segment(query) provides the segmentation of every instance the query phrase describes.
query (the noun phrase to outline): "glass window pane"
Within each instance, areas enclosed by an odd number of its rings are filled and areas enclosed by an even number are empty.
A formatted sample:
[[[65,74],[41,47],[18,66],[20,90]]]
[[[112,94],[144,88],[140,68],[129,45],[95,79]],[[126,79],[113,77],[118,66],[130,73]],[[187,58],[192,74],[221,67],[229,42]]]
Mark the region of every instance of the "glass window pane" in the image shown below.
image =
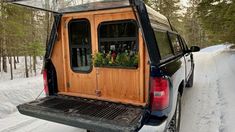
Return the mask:
[[[167,32],[163,32],[155,31],[155,34],[156,38],[160,53],[162,59],[163,59],[171,55],[173,55],[170,45],[170,42],[168,38]]]
[[[103,55],[104,61],[103,59],[104,64],[101,65],[105,66],[109,66],[128,67],[138,67],[138,29],[135,21],[133,20],[129,20],[125,21],[121,21],[105,22],[100,24],[99,27],[99,52]]]
[[[71,66],[74,71],[89,72],[91,69],[92,60],[91,53],[92,53],[91,48],[91,44],[90,39],[91,41],[90,34],[90,26],[89,21],[84,19],[85,20],[72,20],[69,24],[69,34],[70,46],[71,62]]]
[[[103,38],[112,38],[117,37],[115,38],[122,37],[136,37],[137,30],[136,27],[135,23],[131,22],[119,22],[115,23],[110,23],[102,24],[102,26],[100,28],[100,37]]]
[[[181,38],[182,40],[183,45],[185,50],[188,51],[189,50],[187,45],[187,41],[186,43],[185,39]]]
[[[170,34],[170,37],[173,48],[175,54],[178,54],[182,52],[182,51],[179,41],[178,36],[175,34]]]

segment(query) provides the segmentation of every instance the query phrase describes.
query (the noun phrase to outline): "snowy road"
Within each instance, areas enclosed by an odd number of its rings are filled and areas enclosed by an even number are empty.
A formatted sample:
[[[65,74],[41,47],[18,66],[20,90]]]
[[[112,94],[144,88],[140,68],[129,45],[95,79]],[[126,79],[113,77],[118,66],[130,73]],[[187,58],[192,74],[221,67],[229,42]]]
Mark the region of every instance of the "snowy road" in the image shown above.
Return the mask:
[[[235,124],[235,102],[234,104],[235,96],[235,86],[234,88],[235,80],[235,52],[226,50],[209,49],[209,48],[201,52],[195,54],[196,62],[195,77],[194,84],[194,88],[186,89],[183,97],[182,123],[181,131],[184,132],[233,132],[235,129],[234,122]]]
[[[194,88],[186,89],[183,98],[182,118],[181,127],[181,132],[233,132],[235,129],[234,122],[235,124],[235,90],[234,86],[235,82],[235,52],[229,51],[226,50],[225,46],[218,46],[205,49],[201,52],[195,54],[196,67],[195,72],[195,77]],[[84,132],[81,129],[45,121],[21,115],[16,111],[15,106],[22,102],[25,102],[29,100],[33,100],[41,91],[42,85],[42,80],[40,76],[34,78],[1,82],[0,85],[0,132],[66,132]],[[29,87],[34,86],[38,90]]]

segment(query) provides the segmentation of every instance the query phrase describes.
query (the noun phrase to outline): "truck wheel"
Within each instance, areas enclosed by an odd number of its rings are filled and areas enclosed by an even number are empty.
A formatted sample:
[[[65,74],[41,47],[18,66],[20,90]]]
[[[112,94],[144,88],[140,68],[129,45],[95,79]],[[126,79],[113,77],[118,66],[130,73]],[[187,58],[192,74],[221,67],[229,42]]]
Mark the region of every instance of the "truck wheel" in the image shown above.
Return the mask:
[[[194,68],[190,76],[186,85],[186,87],[191,88],[193,86],[194,78]]]
[[[180,130],[181,115],[181,96],[179,92],[177,98],[177,103],[175,112],[172,118],[172,119],[169,124],[166,132],[179,132]]]

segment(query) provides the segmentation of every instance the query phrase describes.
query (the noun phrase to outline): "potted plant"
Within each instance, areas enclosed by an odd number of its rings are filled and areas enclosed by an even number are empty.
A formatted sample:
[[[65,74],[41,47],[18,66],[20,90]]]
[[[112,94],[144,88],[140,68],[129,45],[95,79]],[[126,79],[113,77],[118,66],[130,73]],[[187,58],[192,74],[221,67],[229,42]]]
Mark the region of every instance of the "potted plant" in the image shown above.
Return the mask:
[[[111,51],[107,54],[99,52],[95,53],[93,57],[93,63],[95,67],[99,67],[122,68],[137,68],[138,66],[139,61],[139,57],[138,53],[132,52],[128,53],[127,51],[122,53],[117,53],[117,55],[114,51],[113,54]]]

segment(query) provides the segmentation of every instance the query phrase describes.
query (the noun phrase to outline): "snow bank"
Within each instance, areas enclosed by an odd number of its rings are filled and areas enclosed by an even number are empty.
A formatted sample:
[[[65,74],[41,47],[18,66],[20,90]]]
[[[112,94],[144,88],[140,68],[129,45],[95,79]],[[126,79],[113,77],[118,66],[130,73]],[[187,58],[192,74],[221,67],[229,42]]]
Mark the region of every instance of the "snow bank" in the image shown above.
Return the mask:
[[[204,48],[203,50],[202,48],[200,52],[216,52],[221,51],[228,47],[228,45],[226,44],[219,44],[221,45],[216,45]]]
[[[36,99],[38,95],[42,92],[43,88],[43,82],[42,75],[38,75],[40,76],[34,77],[17,79],[12,81],[8,81],[2,82],[0,84],[0,132],[85,132],[85,130],[65,125],[38,119],[22,115],[17,111],[16,106],[23,103],[31,101]],[[46,96],[43,94],[40,97]]]
[[[9,114],[10,114],[17,111],[16,108],[17,105],[36,99],[43,89],[43,80],[41,74],[40,76],[28,78],[17,79],[10,81],[1,82],[0,85],[0,118],[3,118]]]
[[[17,64],[17,69],[13,70],[14,74],[14,80],[10,81],[10,72],[6,73],[0,72],[0,132],[55,132],[53,131],[60,132],[85,132],[85,130],[69,126],[38,119],[26,116],[23,115],[18,112],[16,106],[20,104],[28,102],[36,99],[43,89],[43,78],[41,74],[40,74],[42,66],[42,62],[43,61],[38,58],[37,70],[37,75],[35,78],[33,72],[29,72],[30,78],[25,78],[25,74],[24,69],[25,71],[24,62],[24,58],[20,56],[20,63]],[[39,97],[45,97],[44,93]],[[9,72],[9,68],[8,66],[8,70]]]

